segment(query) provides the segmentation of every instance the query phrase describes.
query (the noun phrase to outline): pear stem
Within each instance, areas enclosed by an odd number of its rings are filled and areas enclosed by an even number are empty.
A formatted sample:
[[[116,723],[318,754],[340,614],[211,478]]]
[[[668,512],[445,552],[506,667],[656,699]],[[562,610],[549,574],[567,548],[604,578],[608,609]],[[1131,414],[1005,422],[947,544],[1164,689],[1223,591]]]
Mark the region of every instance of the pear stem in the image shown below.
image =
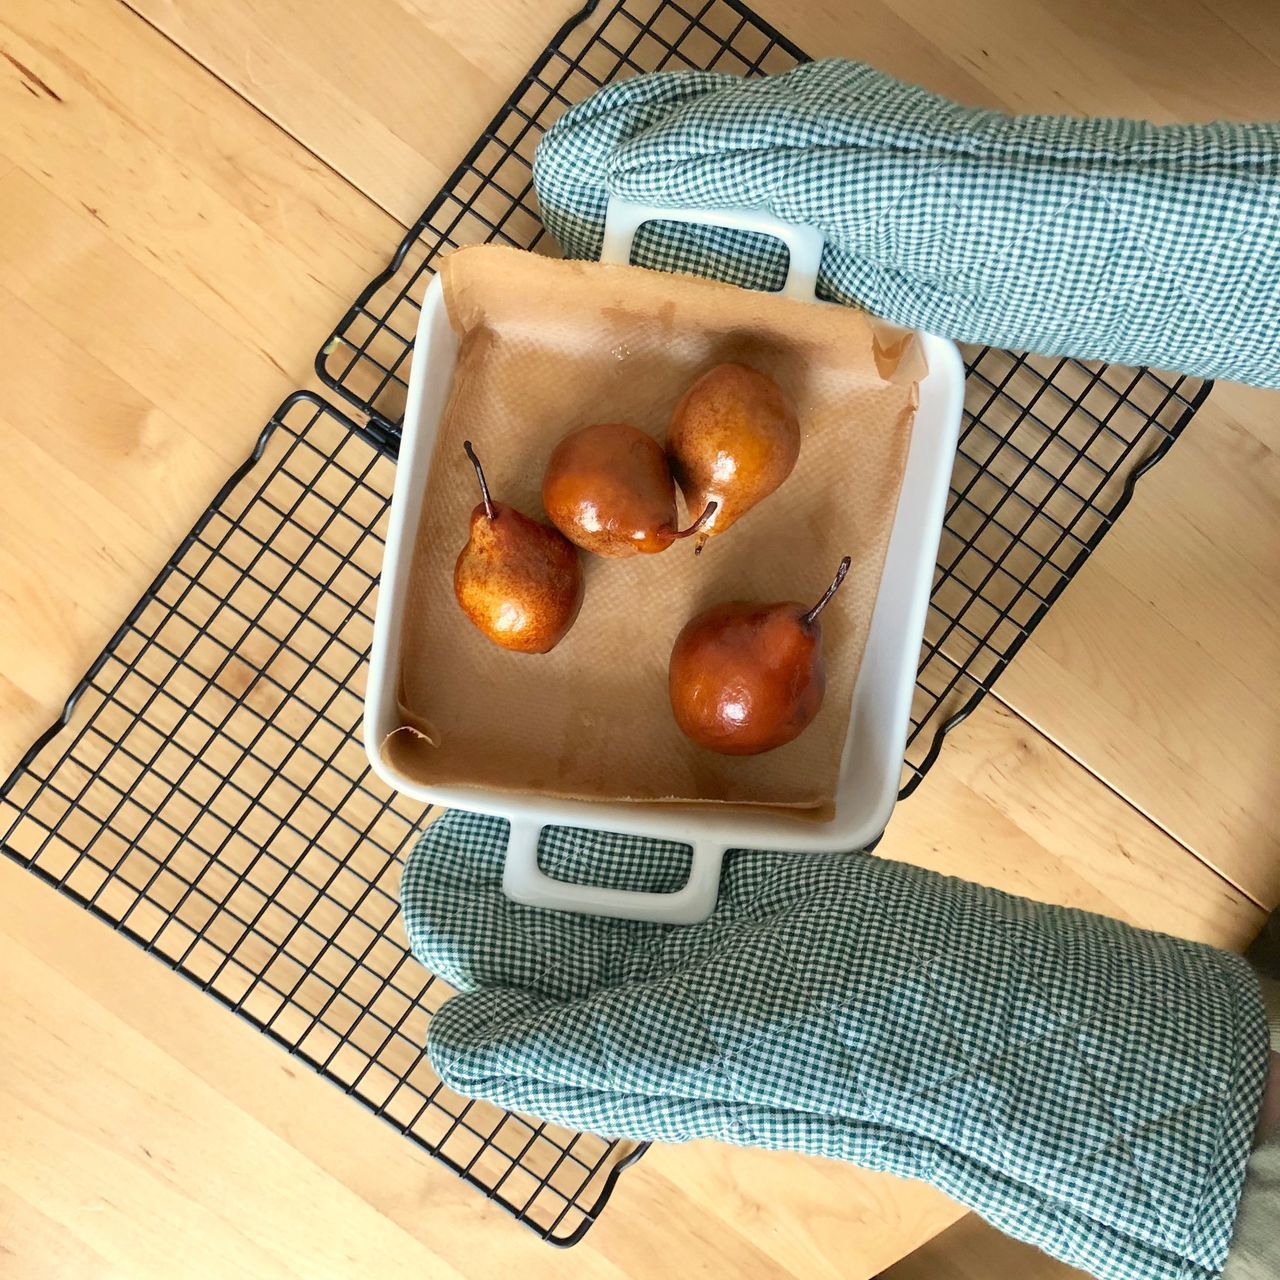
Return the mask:
[[[718,507],[718,503],[713,500],[708,503],[706,507],[696,520],[686,529],[673,532],[669,536],[671,540],[682,539],[698,533],[706,524],[714,514]]]
[[[851,557],[845,556],[842,560],[830,585],[814,607],[801,617],[801,622],[806,626],[811,626],[839,588],[851,566]]]
[[[478,481],[487,518],[491,521],[496,518],[496,514],[483,470],[471,443],[468,439],[463,445],[464,451],[474,467]]]

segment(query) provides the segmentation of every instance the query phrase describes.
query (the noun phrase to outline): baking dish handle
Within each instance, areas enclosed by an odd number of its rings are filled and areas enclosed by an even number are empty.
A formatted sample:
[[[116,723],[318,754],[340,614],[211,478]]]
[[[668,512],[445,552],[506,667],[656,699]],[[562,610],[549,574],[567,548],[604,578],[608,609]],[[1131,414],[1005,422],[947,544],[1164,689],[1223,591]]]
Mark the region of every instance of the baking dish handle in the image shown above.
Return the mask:
[[[822,233],[814,227],[788,222],[765,210],[748,208],[713,208],[707,209],[669,208],[633,202],[611,197],[608,203],[600,261],[608,263],[629,263],[634,239],[639,227],[649,221],[668,221],[747,231],[776,237],[785,244],[789,253],[788,273],[781,295],[808,301],[815,301],[817,280],[825,239]]]
[[[693,924],[709,917],[718,898],[720,870],[725,848],[720,843],[691,838],[692,852],[688,880],[680,890],[664,893],[632,891],[564,882],[548,876],[538,865],[538,843],[544,825],[538,821],[511,818],[502,889],[508,897],[521,904],[577,913],[671,924]]]

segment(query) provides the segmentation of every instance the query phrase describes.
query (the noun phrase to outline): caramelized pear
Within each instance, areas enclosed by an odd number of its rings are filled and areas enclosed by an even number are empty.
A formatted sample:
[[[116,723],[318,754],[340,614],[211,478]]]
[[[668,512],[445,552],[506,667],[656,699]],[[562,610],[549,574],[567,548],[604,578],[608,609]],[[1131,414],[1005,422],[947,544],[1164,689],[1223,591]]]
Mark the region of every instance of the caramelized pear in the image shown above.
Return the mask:
[[[690,511],[701,510],[714,501],[717,508],[699,532],[697,548],[700,552],[707,538],[721,533],[780,486],[795,467],[801,445],[797,415],[775,380],[743,364],[729,363],[717,366],[698,379],[681,398],[673,414],[667,441],[673,472]]]
[[[582,568],[577,550],[556,530],[529,518],[515,508],[492,499],[480,462],[469,440],[463,446],[476,471],[482,498],[472,513],[468,540],[458,557],[454,573],[454,591],[461,608],[470,621],[495,644],[515,652],[544,653],[552,649],[570,629],[580,609],[584,592]]]
[[[819,616],[838,589],[850,567],[850,558],[845,556],[824,596],[812,608],[795,602],[764,604],[737,601],[716,605],[688,622],[676,639],[669,663],[669,696],[677,725],[690,740],[709,750],[728,755],[752,755],[772,750],[793,740],[812,722],[821,707],[826,681]]]
[[[661,552],[677,540],[699,532],[714,513],[714,505],[706,502],[698,520],[686,530],[678,530],[675,487],[667,457],[658,442],[641,430],[624,423],[607,423],[585,426],[566,435],[554,448],[543,479],[542,498],[549,518],[565,537],[585,550],[610,558]]]

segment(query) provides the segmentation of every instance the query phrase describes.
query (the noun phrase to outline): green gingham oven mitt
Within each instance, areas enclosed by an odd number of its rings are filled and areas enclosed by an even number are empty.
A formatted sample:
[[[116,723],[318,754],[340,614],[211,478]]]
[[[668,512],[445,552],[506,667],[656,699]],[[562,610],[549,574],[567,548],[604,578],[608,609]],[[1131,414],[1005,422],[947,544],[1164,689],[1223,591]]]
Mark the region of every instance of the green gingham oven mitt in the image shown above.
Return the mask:
[[[820,280],[820,295],[860,305],[889,320],[963,341],[1170,369],[1280,387],[1280,123],[1159,126],[1131,120],[1011,115],[967,108],[854,62],[828,59],[769,79],[746,80],[714,73],[658,73],[610,85],[562,116],[540,143],[533,174],[543,219],[569,256],[598,258],[608,195],[661,206],[751,206],[823,230],[828,240]],[[786,258],[777,241],[656,222],[641,231],[633,259],[641,265],[687,270],[758,287],[780,287]]]
[[[430,1021],[428,1053],[443,1082],[459,1093],[602,1135],[677,1142],[702,1137],[822,1155],[931,1182],[1006,1232],[1108,1280],[1210,1280],[1224,1264],[1263,1084],[1269,1043],[1257,980],[1240,957],[1084,912],[1047,906],[871,855],[730,852],[716,908],[702,925],[671,926],[567,914],[515,904],[501,890],[506,823],[456,810],[428,828],[406,862],[402,886],[404,916],[414,955],[459,992]],[[671,891],[682,884],[688,859],[678,844],[554,827],[543,835],[540,860],[548,875],[636,890]]]

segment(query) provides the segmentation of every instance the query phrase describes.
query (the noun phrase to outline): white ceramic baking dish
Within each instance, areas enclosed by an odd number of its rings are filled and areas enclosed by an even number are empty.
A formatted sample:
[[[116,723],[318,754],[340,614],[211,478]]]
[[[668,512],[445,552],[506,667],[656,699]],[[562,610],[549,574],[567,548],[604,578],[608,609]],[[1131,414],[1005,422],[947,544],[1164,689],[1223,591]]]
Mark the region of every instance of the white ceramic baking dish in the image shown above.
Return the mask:
[[[438,425],[449,391],[458,348],[436,278],[427,291],[417,333],[376,614],[364,718],[365,744],[373,769],[393,788],[435,805],[499,815],[510,822],[503,888],[514,901],[556,909],[673,923],[691,923],[708,917],[717,898],[721,861],[726,849],[746,847],[793,851],[859,850],[880,834],[890,818],[899,785],[914,684],[949,482],[958,440],[963,392],[963,365],[954,343],[922,333],[929,371],[924,379],[885,565],[854,697],[831,821],[822,823],[745,809],[583,801],[472,787],[421,785],[388,767],[378,748],[399,723],[396,695],[403,607]],[[692,846],[689,880],[672,893],[638,893],[563,882],[543,874],[536,859],[539,836],[546,825],[575,826],[658,837]],[[609,207],[602,261],[628,262],[636,229],[649,220],[666,220],[738,228],[775,236],[786,244],[791,259],[783,294],[820,304],[814,294],[824,239],[815,229],[786,223],[758,210],[671,210],[613,201]]]

